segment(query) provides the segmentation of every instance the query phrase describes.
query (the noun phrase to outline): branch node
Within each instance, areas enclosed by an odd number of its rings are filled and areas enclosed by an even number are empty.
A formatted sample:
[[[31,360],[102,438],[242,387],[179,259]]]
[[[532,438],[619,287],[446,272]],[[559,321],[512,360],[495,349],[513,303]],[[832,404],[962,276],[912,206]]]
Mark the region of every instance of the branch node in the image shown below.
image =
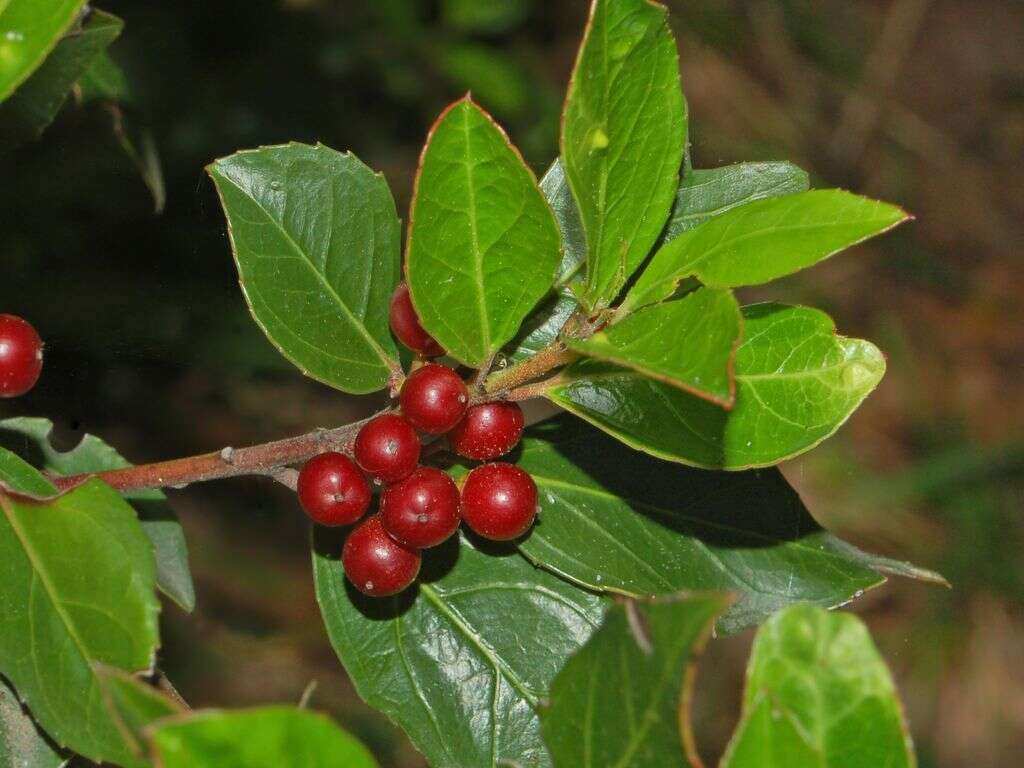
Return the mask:
[[[220,457],[222,461],[230,465],[234,465],[234,457],[235,449],[230,446],[225,446],[220,452]]]

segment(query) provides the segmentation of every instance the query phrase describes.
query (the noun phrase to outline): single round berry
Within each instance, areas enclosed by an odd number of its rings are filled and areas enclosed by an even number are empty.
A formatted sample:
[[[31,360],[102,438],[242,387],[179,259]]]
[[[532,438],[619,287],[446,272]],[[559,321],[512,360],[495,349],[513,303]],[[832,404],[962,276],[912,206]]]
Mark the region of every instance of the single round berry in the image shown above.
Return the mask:
[[[444,471],[431,467],[420,467],[407,478],[387,488],[381,495],[380,510],[381,523],[387,532],[400,543],[417,548],[425,548],[435,546],[447,540],[458,528],[460,522],[459,507],[459,492],[454,482]]]
[[[301,506],[310,518],[321,525],[338,526],[352,524],[364,515],[370,504],[371,492],[368,482],[356,464],[346,455],[335,452],[326,452],[309,459],[298,474],[297,491]]]
[[[461,506],[463,519],[472,530],[489,539],[504,541],[517,538],[526,532],[534,521],[537,510],[537,488],[529,474],[518,467],[507,463],[491,463],[475,468],[467,476],[461,492]]]
[[[445,354],[444,350],[433,337],[428,334],[422,326],[411,299],[408,287],[405,283],[399,283],[392,296],[389,311],[389,317],[391,329],[400,342],[413,351],[428,357],[433,357]]]
[[[384,414],[371,420],[360,429],[354,444],[354,457],[359,466],[378,483],[391,483],[399,481],[411,474],[418,464],[421,449],[419,437],[410,423],[402,416],[395,414]]]
[[[470,407],[463,418],[447,436],[454,451],[464,457],[477,460],[490,460],[505,454],[518,444],[524,428],[524,415],[519,405],[514,402],[495,401]]]
[[[381,597],[397,594],[410,586],[419,573],[421,558],[419,551],[404,546],[394,540],[383,528],[379,514],[366,520],[350,533],[343,546],[342,561],[346,576],[358,590],[370,596]]]
[[[42,340],[31,324],[19,317],[8,314],[0,314],[0,397],[6,398],[20,396],[31,390],[38,380],[43,364]]]
[[[466,385],[453,369],[439,364],[430,363],[413,371],[405,381],[400,394],[401,411],[414,427],[431,434],[442,434],[450,430],[460,421],[466,410],[469,397]]]

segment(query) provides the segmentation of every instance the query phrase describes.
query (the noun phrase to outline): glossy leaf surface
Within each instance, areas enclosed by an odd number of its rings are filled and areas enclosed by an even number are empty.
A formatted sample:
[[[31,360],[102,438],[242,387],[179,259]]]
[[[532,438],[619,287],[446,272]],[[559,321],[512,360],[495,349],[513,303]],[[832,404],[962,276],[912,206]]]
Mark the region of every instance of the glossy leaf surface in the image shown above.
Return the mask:
[[[367,393],[384,388],[397,365],[397,352],[388,326],[388,302],[399,277],[400,224],[387,182],[351,154],[342,154],[324,146],[293,143],[236,153],[207,167],[216,185],[227,217],[230,237],[243,291],[257,323],[280,352],[307,375],[349,393]]]
[[[419,583],[405,594],[386,599],[363,598],[346,582],[337,555],[341,543],[324,532],[314,551],[314,573],[317,596],[331,641],[361,697],[400,725],[433,766],[552,765],[542,739],[536,709],[565,660],[583,645],[600,622],[607,602],[531,565],[512,549],[483,552],[456,536],[444,546],[427,552]]]
[[[744,337],[735,357],[736,398],[732,411],[726,411],[689,394],[617,366],[591,361],[579,361],[569,370],[569,382],[550,391],[551,399],[630,445],[661,458],[707,468],[744,469],[775,464],[809,450],[836,432],[880,381],[885,371],[885,357],[871,342],[837,336],[831,318],[816,309],[773,304],[744,307]]]
[[[661,768],[682,764],[683,748],[680,711],[685,671],[702,648],[716,617],[729,602],[722,595],[697,595],[687,598],[673,597],[615,605],[588,643],[569,660],[552,685],[549,707],[543,711],[543,732],[557,768],[600,766],[631,768]]]
[[[466,97],[450,106],[438,119],[430,133],[420,161],[411,216],[406,272],[412,298],[424,327],[455,359],[472,366],[480,365],[516,335],[523,320],[552,287],[561,258],[560,239],[555,219],[531,171],[491,117]]]
[[[4,100],[41,65],[44,59],[57,44],[63,33],[70,27],[85,4],[85,0],[8,0],[0,12],[0,103]]]
[[[568,282],[580,269],[585,263],[587,252],[586,237],[579,211],[567,179],[561,159],[556,159],[540,181],[540,188],[554,214],[561,238],[563,251],[556,284],[562,285]]]
[[[863,623],[852,614],[830,613],[812,606],[794,606],[776,615],[759,630],[751,654],[744,697],[744,715],[722,763],[723,768],[911,768],[917,765],[902,709],[889,672]]]
[[[687,137],[686,109],[680,85],[678,55],[664,6],[645,0],[594,0],[581,49],[570,81],[564,113],[561,140],[561,155],[585,228],[588,246],[587,271],[583,302],[588,309],[607,306],[650,251],[666,222],[679,182],[679,172]]]
[[[658,250],[623,302],[623,310],[628,311],[669,298],[684,278],[694,276],[707,286],[729,288],[761,284],[808,267],[842,250],[888,230],[909,218],[905,212],[894,206],[854,195],[841,190],[814,190],[798,194],[760,200],[732,209],[677,237]]]

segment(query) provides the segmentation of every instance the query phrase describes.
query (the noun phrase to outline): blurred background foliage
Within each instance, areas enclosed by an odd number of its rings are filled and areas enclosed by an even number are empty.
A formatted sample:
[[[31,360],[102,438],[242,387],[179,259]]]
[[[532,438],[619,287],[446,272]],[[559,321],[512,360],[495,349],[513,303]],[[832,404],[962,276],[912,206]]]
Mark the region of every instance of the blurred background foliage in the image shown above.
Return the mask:
[[[690,108],[694,164],[709,167],[747,159],[791,159],[810,170],[817,186],[841,186],[904,204],[919,220],[889,237],[745,298],[809,302],[831,311],[843,333],[872,338],[890,355],[887,379],[837,438],[783,468],[822,522],[864,546],[941,570],[954,585],[950,591],[897,581],[870,594],[852,608],[867,619],[897,676],[924,766],[1017,766],[1024,751],[1024,517],[1024,301],[1024,46],[1024,6],[1010,0],[679,0],[671,3]],[[69,106],[40,142],[0,158],[0,310],[29,317],[48,342],[47,364],[41,386],[3,412],[52,416],[67,447],[85,430],[100,434],[137,462],[253,442],[352,419],[376,403],[375,398],[347,399],[293,373],[250,321],[236,282],[221,215],[203,166],[237,149],[298,139],[351,150],[384,174],[405,211],[421,142],[438,111],[468,89],[495,113],[539,174],[556,154],[561,97],[586,15],[583,0],[316,0],[165,2],[109,0],[103,6],[127,21],[111,56],[126,69],[131,96],[124,119],[137,130],[148,129],[161,159],[167,195],[162,215],[112,132],[112,114],[98,105]],[[356,698],[327,642],[313,598],[304,521],[288,492],[248,478],[173,493],[188,535],[200,598],[194,616],[166,606],[161,664],[189,702],[199,706],[298,700],[311,679],[319,682],[311,700],[370,743],[385,767],[405,768],[424,764],[400,733]],[[706,756],[715,755],[733,728],[750,634],[713,643],[699,680],[698,731]]]

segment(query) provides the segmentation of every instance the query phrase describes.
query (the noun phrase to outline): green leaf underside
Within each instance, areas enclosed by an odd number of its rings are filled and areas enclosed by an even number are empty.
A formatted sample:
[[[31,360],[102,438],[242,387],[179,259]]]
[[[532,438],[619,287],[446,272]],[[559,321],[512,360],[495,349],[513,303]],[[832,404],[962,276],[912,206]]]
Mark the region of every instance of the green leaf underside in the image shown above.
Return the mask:
[[[12,452],[0,446],[0,483],[2,487],[12,492],[29,496],[43,498],[57,495],[58,491],[51,481],[44,476],[34,467]]]
[[[729,602],[722,595],[700,595],[683,599],[678,597],[616,605],[587,644],[569,660],[552,685],[550,706],[543,711],[543,734],[557,768],[600,766],[604,768],[660,768],[682,764],[683,747],[680,729],[680,705],[685,669],[699,652],[717,616]]]
[[[539,487],[539,522],[519,545],[521,553],[534,563],[586,588],[640,597],[687,591],[729,591],[738,597],[720,621],[719,630],[730,633],[759,622],[781,607],[800,600],[830,607],[842,604],[884,581],[880,571],[939,581],[941,577],[859,551],[821,529],[777,469],[740,473],[708,472],[650,459],[572,417],[564,416],[529,429],[515,463],[530,473]],[[466,468],[456,467],[452,474],[461,474]]]
[[[400,725],[432,765],[484,767],[510,764],[544,768],[552,764],[541,737],[536,707],[547,694],[549,684],[569,656],[581,647],[601,621],[608,602],[531,565],[511,549],[480,552],[465,539],[452,538],[446,545],[426,552],[420,582],[405,594],[389,599],[363,598],[345,581],[341,564],[336,558],[341,543],[322,530],[314,551],[314,573],[317,596],[332,644],[361,697]]]
[[[561,155],[585,228],[588,244],[587,276],[582,301],[589,310],[609,305],[628,278],[646,257],[666,222],[676,192],[687,133],[686,109],[681,90],[676,44],[667,23],[667,9],[648,0],[595,0],[567,95],[561,137]]]
[[[804,192],[809,188],[808,174],[793,164],[786,162],[754,162],[731,165],[712,169],[692,170],[684,175],[678,188],[672,210],[660,241],[663,244],[715,217],[735,208],[756,200]]]
[[[528,167],[492,118],[466,97],[447,108],[432,128],[421,158],[412,207],[406,270],[411,295],[424,328],[456,359],[476,368],[515,336],[523,320],[551,288],[561,259],[560,239],[555,219]]]
[[[836,432],[880,381],[885,371],[885,356],[870,342],[838,336],[830,317],[812,308],[770,304],[744,307],[744,338],[735,356],[735,406],[729,412],[692,395],[617,366],[595,361],[579,361],[568,370],[569,381],[547,393],[553,401],[634,447],[659,457],[699,467],[735,470],[772,465],[809,450]]]
[[[891,676],[862,622],[851,614],[829,613],[813,606],[794,606],[775,616],[758,631],[748,666],[743,718],[721,763],[726,768],[914,768],[916,759]]]
[[[555,341],[567,320],[575,313],[579,306],[569,289],[563,288],[558,294],[550,296],[541,306],[535,314],[524,323],[520,335],[510,346],[506,362],[510,364],[522,361],[534,355]]]
[[[86,104],[99,100],[104,100],[124,103],[130,100],[131,95],[126,75],[120,66],[112,59],[107,51],[102,51],[93,61],[78,82],[80,103]]]
[[[43,61],[56,44],[61,36],[72,24],[81,9],[85,4],[85,0],[10,0],[0,13],[0,102],[4,101]]]
[[[544,175],[539,184],[541,191],[551,208],[555,218],[561,238],[563,252],[556,285],[561,286],[569,281],[585,263],[587,254],[586,236],[580,214],[567,179],[561,159],[557,158]]]
[[[0,768],[57,768],[65,763],[65,758],[33,721],[27,710],[21,705],[15,691],[0,677]]]
[[[164,695],[152,686],[125,672],[98,664],[95,670],[108,711],[115,720],[134,755],[141,758],[148,755],[146,728],[156,721],[182,712],[181,705]]]
[[[64,36],[43,63],[0,108],[0,151],[38,138],[45,128],[53,121],[74,85],[97,57],[117,38],[123,27],[123,22],[117,17],[94,9],[83,25]]]
[[[127,766],[137,765],[105,707],[92,664],[97,661],[133,672],[151,667],[158,642],[158,602],[155,595],[154,565],[150,544],[139,526],[134,510],[103,482],[91,480],[46,505],[0,495],[0,641],[0,672],[11,681],[43,729],[58,743],[95,761],[103,760]]]
[[[158,721],[149,730],[156,761],[162,768],[220,768],[228,766],[244,766],[248,768],[279,768],[283,766],[301,766],[305,768],[376,768],[377,764],[368,750],[324,715],[284,706],[269,706],[247,710],[228,711],[206,710]]]
[[[684,278],[695,277],[707,286],[729,288],[761,284],[808,267],[842,250],[888,230],[907,219],[908,215],[897,207],[851,194],[841,190],[814,190],[806,192],[756,201],[730,210],[675,238],[657,251],[624,300],[621,311],[628,311],[669,298]]]
[[[243,291],[256,321],[276,348],[306,375],[346,392],[360,394],[383,389],[397,364],[397,351],[388,326],[388,304],[400,270],[400,222],[386,181],[351,154],[342,154],[321,145],[290,144],[240,152],[217,161],[208,167],[226,213],[233,250]]]
[[[644,309],[586,339],[569,339],[566,345],[582,354],[616,363],[722,406],[731,407],[734,393],[732,362],[742,332],[742,320],[739,305],[730,290],[701,288],[681,298]]]
[[[164,494],[157,490],[140,490],[121,494],[136,510],[143,531],[151,542],[155,558],[157,587],[184,610],[191,612],[195,604],[195,595],[184,532],[176,515],[167,502]],[[54,425],[50,420],[42,418],[19,417],[0,421],[0,441],[24,450],[26,437],[41,464],[48,471],[65,476],[123,468],[131,466],[116,450],[97,437],[86,433],[74,449],[63,453],[54,449],[49,438]]]

